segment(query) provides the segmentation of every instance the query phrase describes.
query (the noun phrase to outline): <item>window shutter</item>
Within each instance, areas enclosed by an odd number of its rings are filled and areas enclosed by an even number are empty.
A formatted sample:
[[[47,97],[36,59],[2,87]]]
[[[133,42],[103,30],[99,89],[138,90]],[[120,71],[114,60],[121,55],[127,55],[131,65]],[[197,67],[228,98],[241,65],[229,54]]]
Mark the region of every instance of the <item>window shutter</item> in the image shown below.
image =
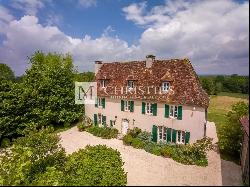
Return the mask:
[[[146,106],[145,102],[142,102],[142,114],[145,114],[145,106]]]
[[[165,103],[165,117],[168,118],[169,118],[169,107],[170,109],[169,105],[166,105]]]
[[[155,125],[153,125],[152,130],[152,141],[157,142],[157,135],[158,137],[157,132],[157,126]]]
[[[121,100],[121,111],[124,111],[124,100]]]
[[[134,101],[130,101],[130,112],[134,112]]]
[[[167,128],[167,142],[171,142],[171,138],[172,130],[171,128]]]
[[[176,143],[176,134],[177,132],[174,128],[172,131],[172,142]]]
[[[97,126],[97,114],[94,114],[94,125]]]
[[[102,98],[102,107],[105,108],[105,98]]]
[[[177,119],[180,120],[182,120],[182,106],[178,106],[178,115]]]
[[[190,132],[186,132],[185,135],[185,144],[188,144],[190,139]]]
[[[153,116],[157,116],[157,103],[154,103],[153,106]]]
[[[106,126],[106,116],[103,115],[102,118],[102,124],[105,128]]]
[[[95,101],[95,107],[98,107],[98,98],[96,96]]]

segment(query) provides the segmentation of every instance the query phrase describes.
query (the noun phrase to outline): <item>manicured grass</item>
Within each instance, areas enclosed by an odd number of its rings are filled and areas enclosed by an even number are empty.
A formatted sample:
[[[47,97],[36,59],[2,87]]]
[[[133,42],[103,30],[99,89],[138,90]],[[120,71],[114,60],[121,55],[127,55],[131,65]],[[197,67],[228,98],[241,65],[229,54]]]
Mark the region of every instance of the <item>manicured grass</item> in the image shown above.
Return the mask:
[[[245,99],[249,99],[249,95],[248,94],[236,93],[224,92],[222,92],[217,95],[219,96],[227,96],[232,97]]]
[[[208,110],[208,121],[210,121],[215,122],[218,135],[219,140],[220,139],[220,135],[219,132],[220,126],[227,123],[227,114],[231,109],[232,105],[238,102],[242,101],[247,103],[250,101],[247,99],[237,97],[227,96],[211,96],[210,99],[210,104]],[[239,161],[239,158],[235,158],[229,155],[222,153],[221,154],[222,159],[226,160],[233,161],[236,163],[240,162]],[[230,93],[229,93],[228,95],[234,95]]]

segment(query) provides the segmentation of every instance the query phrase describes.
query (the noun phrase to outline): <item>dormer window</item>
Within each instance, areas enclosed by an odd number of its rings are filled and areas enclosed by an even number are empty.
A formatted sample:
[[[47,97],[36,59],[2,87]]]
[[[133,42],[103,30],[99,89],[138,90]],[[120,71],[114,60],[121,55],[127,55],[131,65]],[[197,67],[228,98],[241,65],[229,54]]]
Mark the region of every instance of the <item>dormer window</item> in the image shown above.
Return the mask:
[[[165,92],[169,91],[170,87],[170,83],[168,82],[163,82],[162,85],[162,91]]]
[[[128,87],[129,89],[133,89],[134,87],[134,81],[130,80],[128,82]]]
[[[101,80],[101,86],[102,88],[106,88],[107,84],[107,80]]]

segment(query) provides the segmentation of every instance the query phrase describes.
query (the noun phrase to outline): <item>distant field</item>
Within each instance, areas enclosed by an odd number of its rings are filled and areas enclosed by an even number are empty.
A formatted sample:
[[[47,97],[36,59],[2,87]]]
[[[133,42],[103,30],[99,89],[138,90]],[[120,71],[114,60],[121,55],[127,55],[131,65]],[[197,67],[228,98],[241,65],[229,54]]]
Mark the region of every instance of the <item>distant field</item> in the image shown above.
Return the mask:
[[[231,106],[236,103],[240,101],[242,101],[248,103],[249,103],[248,97],[249,96],[245,94],[231,93],[224,93],[224,95],[224,97],[222,92],[221,95],[215,96],[211,96],[210,99],[210,104],[208,110],[208,121],[210,121],[215,122],[217,130],[217,133],[221,125],[227,123],[227,119],[226,114],[231,110]],[[221,155],[223,159],[238,162],[233,158],[231,158],[227,155]],[[218,135],[218,139],[220,137],[219,133]],[[225,95],[229,95],[227,96],[225,96]]]

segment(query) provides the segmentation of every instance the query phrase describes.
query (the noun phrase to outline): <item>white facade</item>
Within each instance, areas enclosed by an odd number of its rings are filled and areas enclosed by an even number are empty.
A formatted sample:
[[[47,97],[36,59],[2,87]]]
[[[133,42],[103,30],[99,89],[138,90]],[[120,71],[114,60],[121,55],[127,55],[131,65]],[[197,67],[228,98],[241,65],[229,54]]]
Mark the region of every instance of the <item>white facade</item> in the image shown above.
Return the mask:
[[[113,127],[118,129],[120,133],[125,134],[127,126],[131,129],[137,127],[148,132],[152,132],[153,125],[160,126],[163,128],[165,127],[190,133],[190,138],[189,142],[194,143],[195,141],[204,137],[205,126],[206,122],[205,112],[205,108],[189,106],[182,106],[182,119],[180,120],[169,117],[167,119],[165,116],[165,104],[172,105],[168,103],[157,103],[157,115],[155,116],[148,114],[142,114],[142,103],[147,101],[134,100],[134,108],[133,112],[127,111],[121,111],[121,99],[113,99],[105,97],[105,108],[100,107],[102,106],[97,107],[94,105],[85,105],[85,115],[89,117],[94,120],[94,114],[106,116],[106,123],[108,127],[112,122]],[[177,139],[182,137],[180,131],[177,135]],[[159,131],[158,134],[159,137]]]

